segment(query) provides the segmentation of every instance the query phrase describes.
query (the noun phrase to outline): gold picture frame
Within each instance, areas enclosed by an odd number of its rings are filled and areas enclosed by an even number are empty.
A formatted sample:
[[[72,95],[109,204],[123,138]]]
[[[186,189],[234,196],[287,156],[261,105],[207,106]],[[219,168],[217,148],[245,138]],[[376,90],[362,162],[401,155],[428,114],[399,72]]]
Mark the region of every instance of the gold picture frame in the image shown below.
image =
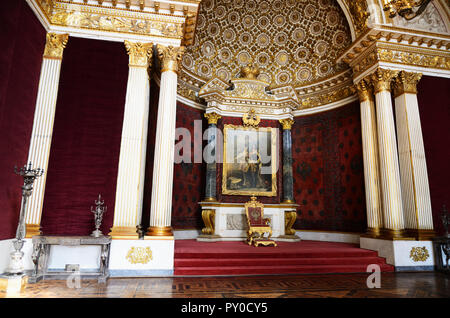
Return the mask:
[[[277,173],[278,167],[277,144],[277,128],[269,127],[257,127],[239,126],[226,124],[223,130],[224,139],[223,156],[222,189],[222,194],[228,195],[269,196],[277,196]]]

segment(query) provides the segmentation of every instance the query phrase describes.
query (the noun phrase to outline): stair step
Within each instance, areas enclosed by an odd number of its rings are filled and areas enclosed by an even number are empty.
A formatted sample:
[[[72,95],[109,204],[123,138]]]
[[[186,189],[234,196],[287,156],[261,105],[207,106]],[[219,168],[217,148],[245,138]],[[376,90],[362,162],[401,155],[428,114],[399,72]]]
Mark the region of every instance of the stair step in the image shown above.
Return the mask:
[[[284,266],[250,266],[246,267],[236,266],[232,266],[224,268],[204,267],[198,267],[194,268],[186,267],[177,267],[174,272],[174,275],[194,275],[198,276],[211,275],[255,275],[278,274],[323,273],[367,273],[367,265],[287,265]],[[381,271],[386,272],[394,271],[394,267],[386,264],[380,265]]]
[[[386,259],[374,256],[367,257],[343,257],[335,258],[337,257],[315,258],[259,258],[257,262],[266,266],[275,265],[344,265],[385,264],[385,260]],[[255,260],[246,258],[232,258],[210,259],[189,258],[181,259],[175,258],[175,267],[192,267],[200,266],[204,267],[235,266],[250,266],[255,265]]]
[[[277,253],[276,256],[278,258],[316,258],[320,255],[323,254],[323,257],[370,257],[368,256],[377,257],[378,253],[375,251],[360,249],[354,249],[356,250],[344,251],[324,251],[323,253],[319,250],[298,252],[286,253]],[[244,256],[249,259],[269,257],[273,257],[275,255],[270,252],[256,252],[243,254],[243,253],[224,252],[224,253],[205,252],[201,253],[191,252],[175,252],[174,259],[197,258],[206,259],[229,258],[241,258]]]

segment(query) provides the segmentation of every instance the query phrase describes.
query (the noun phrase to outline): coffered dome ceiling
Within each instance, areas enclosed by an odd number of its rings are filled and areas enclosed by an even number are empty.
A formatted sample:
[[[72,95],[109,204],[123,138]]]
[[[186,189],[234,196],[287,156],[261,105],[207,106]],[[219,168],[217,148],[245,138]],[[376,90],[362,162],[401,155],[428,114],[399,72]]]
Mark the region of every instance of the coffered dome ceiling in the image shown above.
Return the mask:
[[[179,94],[190,99],[199,101],[196,94],[201,86],[213,77],[219,77],[227,82],[239,76],[241,68],[250,63],[257,65],[260,70],[259,78],[274,87],[289,85],[297,88],[329,78],[348,69],[345,64],[336,64],[335,60],[351,42],[351,34],[345,17],[336,0],[277,0],[273,1],[233,0],[203,0],[200,6],[194,45],[187,48],[182,61],[183,68],[178,87]]]

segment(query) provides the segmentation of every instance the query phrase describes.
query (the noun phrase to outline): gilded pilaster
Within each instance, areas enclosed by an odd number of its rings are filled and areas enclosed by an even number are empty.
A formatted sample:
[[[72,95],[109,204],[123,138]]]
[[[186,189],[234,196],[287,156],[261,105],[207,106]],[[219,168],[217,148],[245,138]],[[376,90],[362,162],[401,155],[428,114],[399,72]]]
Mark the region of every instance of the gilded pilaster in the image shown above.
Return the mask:
[[[149,79],[147,70],[151,65],[152,49],[153,43],[144,43],[124,41],[125,48],[129,56],[129,70],[123,122],[116,191],[114,215],[114,221],[110,235],[114,238],[138,239],[137,226],[141,224],[143,202],[147,137],[149,107],[150,89]]]
[[[52,137],[54,120],[59,84],[60,71],[64,49],[68,42],[69,36],[67,34],[46,33],[46,44],[44,50],[35,109],[33,125],[27,162],[31,162],[34,166],[39,167],[47,171]],[[47,174],[45,172],[42,178],[37,179],[35,183],[33,196],[31,196],[28,203],[25,217],[27,237],[40,234],[40,227]]]
[[[376,106],[377,126],[379,152],[380,180],[381,180],[383,219],[386,235],[395,239],[404,237],[404,221],[399,166],[394,118],[391,97],[391,83],[393,79],[398,73],[398,71],[378,68],[369,78],[374,88]]]
[[[150,225],[147,232],[147,236],[173,236],[171,225],[172,195],[173,187],[174,142],[175,138],[176,116],[177,76],[180,61],[184,52],[184,47],[177,47],[157,45],[157,53],[160,60],[161,68],[160,94],[159,99],[155,149],[154,160],[152,198],[150,214]]]
[[[381,198],[379,163],[378,155],[379,156],[377,136],[377,127],[373,91],[371,87],[367,84],[366,80],[361,80],[356,86],[360,102],[361,124],[363,152],[364,174],[365,186],[366,204],[367,214],[368,234],[372,236],[378,236],[383,226],[383,218]]]
[[[401,71],[396,78],[394,85],[397,133],[399,152],[399,156],[405,224],[406,229],[413,235],[420,239],[433,236],[433,223],[431,203],[424,147],[417,96],[417,84],[421,77],[421,73],[416,73]]]

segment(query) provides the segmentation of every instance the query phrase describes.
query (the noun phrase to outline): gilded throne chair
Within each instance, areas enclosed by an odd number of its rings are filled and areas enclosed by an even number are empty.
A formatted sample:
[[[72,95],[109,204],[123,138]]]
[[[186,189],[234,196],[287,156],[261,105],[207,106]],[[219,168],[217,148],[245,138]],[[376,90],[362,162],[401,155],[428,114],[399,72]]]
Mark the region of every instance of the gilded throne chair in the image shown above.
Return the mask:
[[[264,205],[256,200],[256,197],[252,196],[250,201],[245,204],[245,209],[247,220],[248,229],[247,232],[247,243],[256,247],[260,245],[267,246],[277,246],[277,244],[272,240],[270,238],[272,234],[272,230],[269,218],[264,218]]]

